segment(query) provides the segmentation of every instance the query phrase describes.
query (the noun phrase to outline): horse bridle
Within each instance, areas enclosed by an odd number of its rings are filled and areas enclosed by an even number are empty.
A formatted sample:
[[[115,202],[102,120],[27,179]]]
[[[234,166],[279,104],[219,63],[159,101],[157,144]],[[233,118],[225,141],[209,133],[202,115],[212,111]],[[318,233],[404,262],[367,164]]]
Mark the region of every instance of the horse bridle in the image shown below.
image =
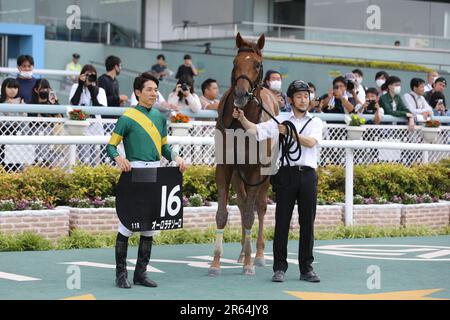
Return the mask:
[[[256,99],[260,112],[261,113],[264,108],[262,103],[262,99],[258,99],[257,95],[257,91],[260,87],[263,76],[263,64],[261,61],[260,68],[257,80],[254,82],[247,76],[243,74],[234,79],[235,68],[233,68],[232,74],[231,85],[232,83],[232,90],[236,86],[238,80],[243,79],[249,82],[251,90],[246,92],[246,95],[249,99],[247,103],[249,103]],[[270,177],[266,175],[262,180],[256,183],[252,184],[248,182],[242,173],[240,169],[236,164],[236,160],[237,155],[235,153],[234,158],[234,165],[240,177],[244,184],[251,187],[255,187],[261,185]],[[223,114],[225,110],[222,110],[221,122],[223,129],[230,129],[233,123],[236,119],[233,118],[229,128],[226,127],[223,118]],[[256,53],[254,49],[250,48],[241,48],[238,50],[238,54],[242,52],[249,52]],[[233,91],[231,90],[226,99],[224,105],[224,109],[227,105],[227,102]]]
[[[242,74],[236,78],[234,78],[235,68],[233,68],[232,74],[232,78],[231,82],[233,89],[236,85],[238,80],[243,79],[247,81],[250,85],[251,90],[246,92],[246,96],[249,98],[249,102],[255,99],[257,99],[255,93],[259,86],[260,86],[263,76],[263,64],[264,63],[260,62],[260,68],[259,72],[258,77],[255,82],[255,83],[247,76],[243,74]],[[238,54],[242,52],[249,52],[253,53],[258,54],[255,50],[256,49],[248,48],[241,48],[238,50]]]

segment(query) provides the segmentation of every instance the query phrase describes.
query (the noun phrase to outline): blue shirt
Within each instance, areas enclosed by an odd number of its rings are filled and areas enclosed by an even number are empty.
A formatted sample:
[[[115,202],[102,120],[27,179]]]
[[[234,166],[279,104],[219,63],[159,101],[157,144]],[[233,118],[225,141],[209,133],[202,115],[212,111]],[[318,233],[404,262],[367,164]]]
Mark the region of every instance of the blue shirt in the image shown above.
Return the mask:
[[[19,97],[23,98],[24,102],[27,104],[31,104],[32,102],[32,97],[33,87],[34,87],[37,80],[36,78],[26,79],[18,77],[17,79],[19,83],[19,89],[18,93]]]

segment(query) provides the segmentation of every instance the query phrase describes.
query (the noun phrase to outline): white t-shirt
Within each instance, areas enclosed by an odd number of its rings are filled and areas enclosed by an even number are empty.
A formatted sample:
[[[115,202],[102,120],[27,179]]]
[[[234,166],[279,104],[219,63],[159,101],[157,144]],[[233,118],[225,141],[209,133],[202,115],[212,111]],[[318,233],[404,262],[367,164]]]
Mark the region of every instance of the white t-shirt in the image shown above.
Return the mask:
[[[177,105],[182,109],[189,109],[193,112],[197,112],[201,110],[202,109],[202,105],[201,104],[200,99],[197,94],[189,94],[186,98],[188,104],[186,104],[185,99],[179,100],[178,94],[176,92],[172,92],[171,94],[170,92],[168,99],[168,103],[172,104]]]
[[[295,126],[298,133],[303,128],[310,118],[313,118],[304,129],[302,135],[314,138],[318,143],[311,148],[301,145],[301,155],[300,159],[293,163],[289,163],[293,166],[297,165],[302,166],[308,166],[316,169],[318,165],[318,144],[323,140],[323,123],[321,119],[317,117],[313,117],[309,112],[306,112],[305,116],[300,119],[296,118],[292,110],[291,112],[282,113],[275,118],[281,123],[286,120],[291,121]],[[262,123],[256,124],[257,132],[257,140],[260,141],[270,138],[277,139],[279,135],[278,125],[272,118],[270,120]],[[293,158],[298,157],[298,150],[297,153],[292,156]],[[293,151],[297,147],[295,143],[292,148]]]
[[[87,87],[83,87],[81,97],[80,95],[80,100],[78,104],[80,106],[84,105],[85,106],[92,106],[91,94]],[[99,87],[99,91],[97,95],[97,99],[99,103],[103,106],[107,106],[107,99],[105,91],[103,88]],[[78,87],[78,83],[76,83],[72,85],[69,96],[69,103],[70,101],[74,95]]]

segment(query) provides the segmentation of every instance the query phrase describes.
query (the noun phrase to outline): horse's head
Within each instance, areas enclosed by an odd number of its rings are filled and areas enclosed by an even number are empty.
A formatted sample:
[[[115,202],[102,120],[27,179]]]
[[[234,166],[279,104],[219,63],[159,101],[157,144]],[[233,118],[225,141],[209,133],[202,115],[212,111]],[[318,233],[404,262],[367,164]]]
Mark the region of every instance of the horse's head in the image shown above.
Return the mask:
[[[258,85],[261,83],[263,75],[262,55],[261,51],[264,47],[265,39],[264,33],[258,40],[257,43],[250,42],[243,39],[239,32],[236,37],[236,45],[238,49],[238,52],[234,60],[234,66],[232,74],[232,85],[234,88],[234,104],[236,107],[243,108],[253,96]]]

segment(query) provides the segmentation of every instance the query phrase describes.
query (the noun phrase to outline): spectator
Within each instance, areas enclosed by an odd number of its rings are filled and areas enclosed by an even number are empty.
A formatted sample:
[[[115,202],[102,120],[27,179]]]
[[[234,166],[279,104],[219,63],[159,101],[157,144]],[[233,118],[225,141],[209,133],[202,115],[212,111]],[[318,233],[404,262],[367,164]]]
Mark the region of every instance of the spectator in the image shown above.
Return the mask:
[[[33,57],[29,55],[22,55],[17,58],[17,64],[19,72],[19,75],[17,79],[19,83],[19,96],[23,99],[25,103],[30,104],[32,100],[32,96],[33,88],[37,80],[37,79],[33,77],[34,61]]]
[[[268,70],[265,75],[263,82],[263,86],[270,90],[272,94],[275,98],[278,103],[278,107],[281,112],[287,112],[292,110],[291,106],[287,102],[287,96],[282,91],[282,77],[280,72],[273,70]]]
[[[322,110],[326,113],[350,113],[354,111],[354,105],[348,101],[348,96],[346,95],[347,85],[347,81],[344,77],[340,76],[333,80],[333,88],[329,90],[328,95],[324,100],[323,104],[324,106]]]
[[[375,78],[376,87],[378,91],[379,96],[387,92],[385,84],[386,81],[389,77],[388,73],[384,71],[380,71],[376,73]]]
[[[414,120],[414,116],[410,111],[405,105],[400,95],[401,91],[401,79],[395,76],[390,76],[386,81],[387,93],[381,96],[379,101],[380,105],[384,110],[384,114],[393,116],[398,117],[406,117],[408,120],[408,126],[409,130],[413,130],[415,125]]]
[[[107,107],[108,103],[106,94],[104,89],[98,86],[97,85],[97,71],[93,65],[88,64],[83,66],[82,70],[81,70],[78,82],[72,86],[69,98],[70,104],[76,106],[86,106]],[[81,156],[84,163],[91,164],[95,163],[99,157],[103,159],[106,157],[105,146],[99,146],[87,145],[89,146],[78,145],[78,152]],[[99,122],[95,122],[90,125],[86,131],[86,135],[104,135],[106,124],[105,127]],[[95,115],[96,119],[100,120],[103,117],[99,115]]]
[[[80,56],[78,53],[74,53],[72,56],[72,61],[66,65],[66,69],[64,70],[76,72],[79,74],[81,72],[82,66],[79,62]],[[71,86],[75,83],[77,82],[78,78],[77,76],[70,76],[66,77],[66,83]]]
[[[194,65],[193,65],[191,56],[187,54],[187,55],[184,56],[184,61],[183,65],[179,66],[178,70],[175,77],[177,80],[184,79],[190,78],[193,83],[194,76],[198,76],[198,73]]]
[[[124,104],[129,98],[125,95],[119,95],[119,84],[116,77],[120,74],[122,67],[121,59],[115,56],[109,56],[105,61],[105,66],[107,72],[98,78],[98,86],[104,89],[107,99],[107,106],[112,107],[118,107]],[[118,116],[106,116],[103,118],[118,118]]]
[[[378,100],[378,93],[377,89],[372,87],[366,90],[365,100],[364,104],[358,104],[355,108],[356,112],[360,114],[374,115],[373,123],[379,125],[384,114],[384,109],[380,107]],[[371,121],[366,122],[369,124]]]
[[[400,47],[401,44],[399,40],[397,40],[394,42],[394,46],[399,47]]]
[[[309,112],[316,113],[318,113],[322,112],[323,103],[323,99],[327,97],[327,95],[325,95],[321,97],[317,97],[316,90],[316,88],[314,84],[308,81],[308,85],[310,89],[310,97]]]
[[[427,80],[428,82],[425,87],[425,92],[431,91],[433,89],[433,85],[436,80],[439,76],[438,72],[434,71],[431,71],[427,73]]]
[[[71,91],[69,96],[69,100],[71,105],[80,106],[107,106],[107,99],[105,91],[103,88],[97,86],[97,72],[94,66],[88,64],[83,67],[80,73],[79,79],[77,83],[72,86]]]
[[[200,97],[200,101],[202,106],[202,109],[217,110],[219,105],[219,99],[217,99],[217,98],[219,94],[219,88],[216,80],[212,79],[208,79],[203,82],[201,87],[203,95]]]
[[[450,116],[450,112],[447,108],[444,94],[441,92],[437,91],[433,93],[432,92],[430,99],[430,104],[433,109],[433,115],[436,116]]]
[[[35,104],[59,105],[58,99],[54,90],[52,89],[48,80],[44,78],[37,80],[34,87],[33,86],[32,99],[32,103]],[[42,115],[45,116],[49,116],[47,115]]]
[[[51,87],[49,81],[45,77],[37,80],[33,88],[32,99],[32,104],[49,105],[59,105],[55,91]],[[52,166],[59,156],[63,156],[62,149],[57,146],[45,145],[37,145],[35,152],[36,156],[35,160],[35,164],[47,166]],[[32,129],[34,135],[40,135],[44,136],[55,135],[59,135],[62,131],[62,124],[45,122],[40,124],[40,126]],[[40,113],[38,114],[28,114],[31,116],[38,116],[50,118],[51,117],[62,118],[62,114],[50,114]]]
[[[0,103],[13,104],[19,104],[24,103],[23,99],[19,95],[19,82],[17,79],[13,78],[6,78],[2,83],[1,89],[0,102]]]
[[[159,54],[157,57],[157,63],[155,64],[151,67],[151,71],[155,76],[157,79],[162,80],[166,77],[169,76],[169,70],[168,70],[166,62],[165,57],[163,54]]]
[[[346,90],[345,95],[346,95],[349,102],[354,106],[358,104],[363,104],[365,100],[365,92],[354,73],[348,73],[345,75],[346,85]],[[362,77],[361,80],[362,82]]]
[[[421,122],[425,121],[432,116],[433,112],[432,108],[424,98],[425,80],[418,78],[412,78],[410,84],[411,92],[404,95],[404,99],[407,107],[415,117],[417,121],[421,121]]]
[[[431,95],[436,92],[441,92],[443,95],[446,88],[446,79],[442,77],[438,77],[433,84],[432,90],[427,92],[426,93],[424,96],[425,98],[431,106]],[[445,102],[445,97],[444,99],[444,104]]]
[[[212,54],[211,45],[211,43],[209,42],[204,44],[205,48],[204,54],[210,54],[208,55]]]
[[[17,79],[13,78],[7,78],[2,82],[1,90],[0,103],[13,104],[18,104],[23,103],[23,99],[19,95],[19,83]],[[17,122],[12,122],[4,121],[0,126],[0,135],[16,135],[19,130],[21,125]],[[12,163],[6,162],[6,149],[5,145],[0,145],[0,167],[5,169],[8,171],[12,170],[16,170],[21,167],[21,164],[16,163]],[[21,116],[21,114],[17,113],[8,113],[9,116]],[[0,112],[0,116],[4,116],[7,114]]]
[[[360,92],[362,98],[362,96],[361,91],[365,96],[365,92],[366,88],[365,88],[362,83],[363,81],[363,72],[359,69],[355,69],[351,72],[355,75],[356,79],[356,81],[358,84],[359,85],[357,91]]]
[[[178,80],[176,87],[173,92],[169,94],[168,103],[174,105],[178,106],[180,110],[185,109],[189,109],[193,112],[199,112],[202,108],[201,103],[199,98],[194,92],[193,81],[189,78],[185,79]]]

